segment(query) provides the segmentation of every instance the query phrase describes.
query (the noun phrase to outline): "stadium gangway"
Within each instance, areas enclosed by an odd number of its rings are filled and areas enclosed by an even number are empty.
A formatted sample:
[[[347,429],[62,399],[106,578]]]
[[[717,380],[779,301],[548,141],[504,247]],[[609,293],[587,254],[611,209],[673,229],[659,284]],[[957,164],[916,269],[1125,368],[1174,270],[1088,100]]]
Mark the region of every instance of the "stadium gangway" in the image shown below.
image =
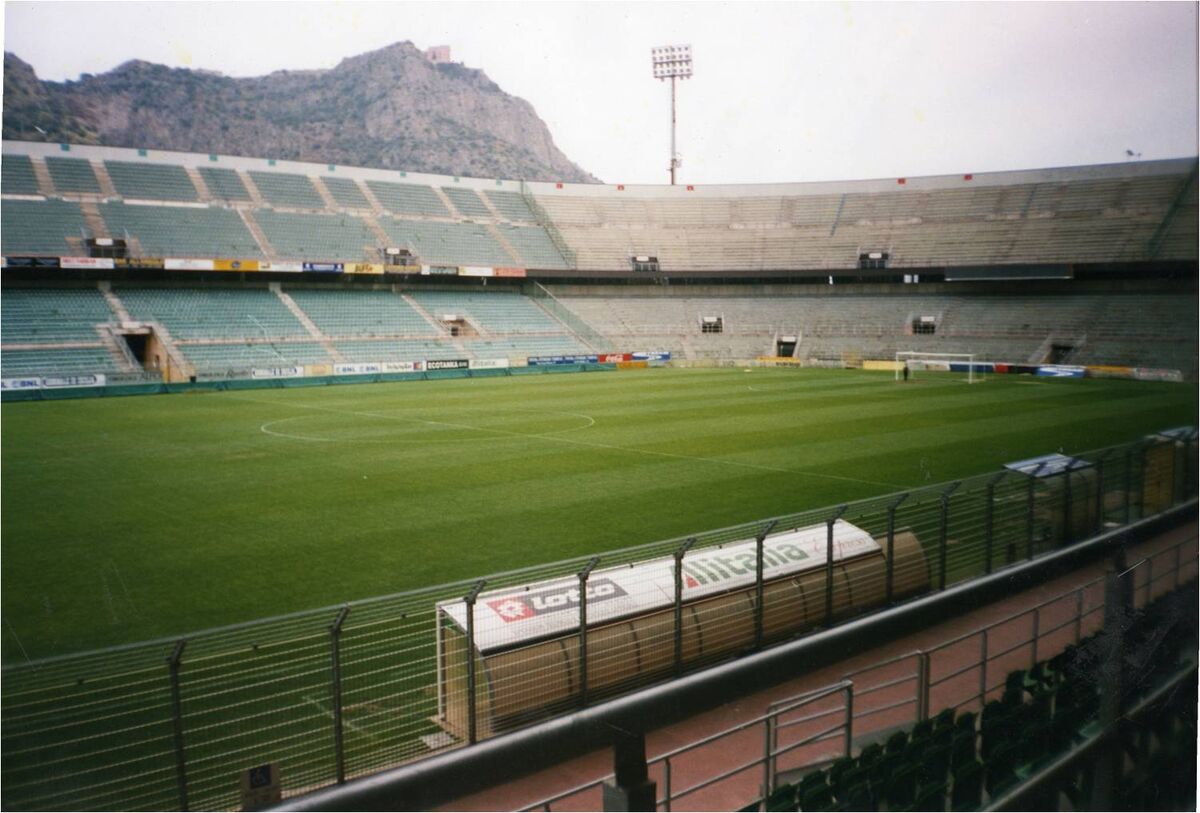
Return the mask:
[[[1042,584],[1116,552],[1129,543],[1146,540],[1194,518],[1199,502],[1193,497],[1162,512],[1013,566],[812,634],[796,640],[524,728],[487,739],[469,747],[435,755],[424,760],[288,800],[272,809],[303,811],[334,810],[427,810],[458,797],[513,779],[515,764],[527,772],[557,763],[565,758],[610,744],[611,727],[642,733],[721,705],[732,699],[774,685],[779,675],[798,674],[840,661],[847,651],[861,651],[977,607],[1000,600],[1019,590]]]

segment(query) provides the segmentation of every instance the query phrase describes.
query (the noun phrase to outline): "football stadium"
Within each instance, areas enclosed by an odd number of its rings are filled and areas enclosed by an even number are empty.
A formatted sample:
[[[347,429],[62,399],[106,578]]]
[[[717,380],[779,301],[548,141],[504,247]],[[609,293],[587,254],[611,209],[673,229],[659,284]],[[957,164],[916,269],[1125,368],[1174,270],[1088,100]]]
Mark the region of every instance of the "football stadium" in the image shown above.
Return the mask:
[[[759,184],[603,184],[458,176],[271,158],[5,139],[0,167],[3,564],[0,803],[10,810],[786,810],[1195,809],[1197,667],[1198,162],[1196,157],[946,175]]]

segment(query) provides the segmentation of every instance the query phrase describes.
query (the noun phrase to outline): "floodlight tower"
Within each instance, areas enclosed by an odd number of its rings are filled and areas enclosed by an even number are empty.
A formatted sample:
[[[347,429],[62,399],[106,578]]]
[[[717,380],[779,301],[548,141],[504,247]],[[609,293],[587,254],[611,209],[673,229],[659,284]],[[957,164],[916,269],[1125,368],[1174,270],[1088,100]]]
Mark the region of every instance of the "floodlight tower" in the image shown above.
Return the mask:
[[[652,64],[654,77],[661,80],[670,78],[671,84],[671,148],[669,169],[671,186],[676,184],[676,170],[682,163],[676,151],[676,109],[675,98],[676,78],[685,79],[692,76],[692,54],[690,45],[677,45],[652,48]]]

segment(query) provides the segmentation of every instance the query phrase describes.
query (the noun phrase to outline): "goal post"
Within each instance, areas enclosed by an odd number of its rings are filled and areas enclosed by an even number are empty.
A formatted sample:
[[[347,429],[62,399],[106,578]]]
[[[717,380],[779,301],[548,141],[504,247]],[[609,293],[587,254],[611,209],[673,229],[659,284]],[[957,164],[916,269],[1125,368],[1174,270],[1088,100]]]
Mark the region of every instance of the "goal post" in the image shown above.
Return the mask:
[[[975,353],[945,353],[910,351],[896,351],[895,378],[898,382],[906,370],[913,376],[919,371],[954,371],[951,365],[965,368],[967,383],[973,384],[984,380],[981,372],[977,367]]]

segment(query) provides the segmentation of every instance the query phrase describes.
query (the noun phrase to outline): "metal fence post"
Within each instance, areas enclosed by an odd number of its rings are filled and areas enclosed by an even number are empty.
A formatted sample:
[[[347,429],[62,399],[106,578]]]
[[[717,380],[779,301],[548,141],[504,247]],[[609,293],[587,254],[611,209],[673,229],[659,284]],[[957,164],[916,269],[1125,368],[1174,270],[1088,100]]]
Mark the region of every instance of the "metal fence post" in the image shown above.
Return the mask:
[[[847,509],[849,505],[843,504],[837,508],[835,512],[827,521],[827,538],[825,574],[826,578],[825,605],[825,621],[826,627],[831,627],[833,623],[834,563],[833,529],[836,522]]]
[[[998,484],[1007,474],[1008,470],[1004,469],[987,482],[986,495],[985,526],[985,574],[992,573],[994,540],[994,511],[995,491]]]
[[[755,649],[761,649],[763,643],[764,633],[763,629],[764,623],[764,547],[765,539],[778,523],[778,519],[773,519],[756,538],[756,597],[755,620]]]
[[[1126,449],[1125,460],[1125,494],[1123,518],[1123,524],[1128,525],[1131,520],[1131,506],[1133,486],[1132,475],[1132,461],[1134,452],[1133,445]]]
[[[1038,655],[1040,632],[1040,606],[1034,608],[1032,643],[1032,650],[1030,668],[1035,667],[1038,661]]]
[[[331,640],[332,690],[331,700],[333,713],[336,780],[338,784],[345,784],[345,774],[342,690],[342,678],[340,658],[340,636],[343,624],[350,611],[350,606],[344,606],[339,611],[333,623],[329,628]]]
[[[886,574],[885,578],[886,602],[889,606],[893,603],[894,589],[894,550],[895,516],[898,507],[909,497],[909,492],[902,494],[888,506],[887,529],[887,535]]]
[[[474,744],[477,739],[476,677],[475,667],[474,607],[477,598],[487,581],[481,578],[464,598],[467,620],[467,681],[468,703],[468,744]]]
[[[1175,556],[1174,579],[1174,588],[1178,589],[1180,585],[1180,574],[1182,562],[1181,553],[1182,547],[1182,543],[1175,545]]]
[[[582,570],[578,573],[579,585],[579,616],[580,622],[579,645],[580,706],[586,706],[588,701],[587,625],[587,582],[591,573],[600,561],[600,556],[593,556]]]
[[[923,651],[918,651],[918,663],[916,708],[917,721],[923,721],[928,719],[929,713],[930,678],[929,672],[930,666],[930,655]]]
[[[674,656],[676,674],[681,674],[683,670],[682,612],[682,564],[685,553],[697,542],[696,537],[690,537],[674,552],[675,565],[674,574]]]
[[[1065,468],[1062,476],[1064,477],[1063,498],[1063,535],[1062,544],[1069,544],[1073,541],[1072,526],[1072,487],[1071,478],[1072,466],[1074,461],[1070,461]]]
[[[1117,791],[1115,782],[1120,773],[1123,747],[1118,725],[1121,716],[1123,683],[1122,678],[1127,623],[1132,606],[1132,574],[1125,566],[1124,554],[1118,551],[1113,567],[1105,575],[1104,637],[1106,645],[1100,671],[1100,709],[1099,720],[1103,729],[1115,732],[1100,749],[1094,764],[1090,809],[1103,810],[1112,809]]]
[[[1084,594],[1082,586],[1076,592],[1075,636],[1075,644],[1079,643],[1082,637],[1082,628],[1083,608]]]
[[[189,811],[185,745],[180,682],[179,676],[182,655],[187,643],[186,639],[179,639],[172,653],[166,660],[169,668],[177,778],[180,811]]]
[[[1034,520],[1035,508],[1035,488],[1038,475],[1046,464],[1041,462],[1029,475],[1027,491],[1027,559],[1032,560],[1034,556],[1034,550],[1035,524]]]
[[[949,486],[940,496],[939,551],[939,590],[944,590],[946,585],[947,563],[949,499],[952,493],[960,487],[962,481],[957,481]]]
[[[773,717],[768,716],[764,721],[765,726],[764,731],[763,785],[763,791],[762,795],[764,799],[773,792],[774,778],[772,772],[772,764],[774,757],[772,743]]]
[[[1095,463],[1097,475],[1096,486],[1097,490],[1095,512],[1096,510],[1096,519],[1093,529],[1093,533],[1098,533],[1103,529],[1105,508],[1104,504],[1105,486],[1105,479],[1104,466],[1107,459],[1113,451],[1110,449],[1101,455]]]
[[[853,718],[854,708],[853,687],[853,683],[849,683],[844,687],[846,712],[845,717],[844,754],[845,757],[850,757],[852,751],[853,737]]]
[[[989,656],[988,649],[988,633],[986,628],[982,631],[981,641],[980,662],[981,666],[980,675],[980,703],[981,709],[986,703],[986,697],[988,688],[987,683],[987,669]]]

